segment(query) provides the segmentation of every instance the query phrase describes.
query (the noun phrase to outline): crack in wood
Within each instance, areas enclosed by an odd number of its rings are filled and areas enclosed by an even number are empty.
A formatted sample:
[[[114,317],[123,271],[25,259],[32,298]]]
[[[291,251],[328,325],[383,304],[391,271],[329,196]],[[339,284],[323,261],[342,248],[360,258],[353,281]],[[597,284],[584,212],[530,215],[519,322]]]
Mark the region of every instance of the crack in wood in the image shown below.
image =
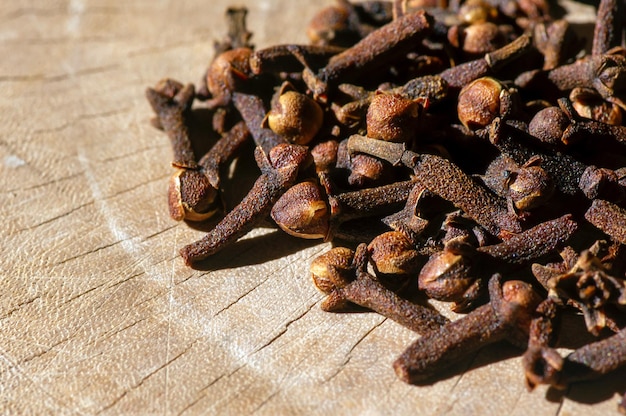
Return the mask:
[[[358,338],[344,355],[344,359],[337,367],[336,371],[322,381],[325,383],[328,383],[342,372],[346,368],[347,364],[351,361],[353,352],[358,345],[370,334],[376,329],[382,325],[388,318],[381,317],[381,320]]]
[[[130,393],[138,389],[148,380],[153,376],[161,371],[170,365],[181,357],[191,349],[196,343],[199,339],[196,339],[186,348],[181,352],[171,359],[166,361],[161,365],[140,379],[139,382],[132,386],[127,390],[123,392],[111,402],[96,412],[96,414],[101,414],[114,407],[125,397]]]
[[[16,312],[20,310],[24,307],[32,303],[41,298],[41,297],[42,296],[38,295],[19,303],[12,309],[6,312],[4,315],[0,316],[0,320],[3,320],[8,318]]]
[[[316,303],[313,303],[301,313],[292,319],[284,323],[282,328],[275,336],[270,339],[265,343],[247,355],[252,355],[262,350],[270,345],[279,338],[286,333],[288,329],[291,324],[297,321],[310,312],[313,307]]]

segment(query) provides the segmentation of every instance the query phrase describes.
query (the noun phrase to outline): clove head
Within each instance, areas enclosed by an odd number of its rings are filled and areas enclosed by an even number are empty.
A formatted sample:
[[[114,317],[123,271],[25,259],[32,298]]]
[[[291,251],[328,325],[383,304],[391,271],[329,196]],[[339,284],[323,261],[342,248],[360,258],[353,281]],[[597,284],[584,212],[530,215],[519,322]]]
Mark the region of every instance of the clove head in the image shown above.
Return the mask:
[[[553,196],[555,188],[553,180],[544,169],[536,164],[527,164],[514,171],[509,172],[507,181],[508,193],[517,210],[525,211],[533,209],[542,205]]]
[[[433,255],[422,268],[418,276],[418,283],[419,289],[424,291],[431,298],[444,301],[461,301],[469,290],[471,290],[476,279],[472,274],[472,267],[474,263],[473,254],[474,250],[470,245],[460,240],[451,240],[444,248],[443,250]]]
[[[303,146],[284,143],[280,143],[271,149],[268,154],[268,159],[271,166],[275,169],[284,169],[293,170],[295,174],[299,170],[303,170],[313,162],[307,147]]]
[[[619,174],[612,170],[604,168],[599,168],[595,166],[588,166],[583,173],[579,182],[579,187],[587,198],[592,199],[602,199],[617,203],[623,201],[626,196],[624,188],[619,182]]]
[[[170,177],[168,193],[168,201],[170,216],[175,220],[203,221],[215,214],[219,207],[217,201],[218,192],[211,184],[208,178],[199,170],[180,168]]]
[[[555,146],[561,144],[561,139],[565,130],[569,126],[570,121],[565,112],[558,107],[554,106],[550,106],[537,112],[530,122],[528,128],[530,134],[546,144]]]
[[[421,262],[421,257],[410,240],[402,233],[396,231],[390,231],[379,235],[372,240],[368,246],[368,250],[374,270],[378,273],[394,275],[406,275],[416,273]]]
[[[482,23],[482,22],[495,20],[498,16],[498,11],[494,6],[483,0],[466,0],[461,6],[457,14],[458,18],[464,23],[469,24]]]
[[[306,32],[309,39],[313,45],[333,45],[347,47],[355,43],[359,40],[358,34],[351,28],[350,21],[350,13],[348,8],[338,5],[336,6],[329,6],[320,10],[313,18],[308,25]]]
[[[346,141],[344,140],[339,144],[337,154],[337,167],[341,169],[347,169],[349,173],[348,182],[350,186],[363,188],[381,185],[390,178],[391,171],[390,170],[391,166],[378,158],[363,153],[349,154]]]
[[[307,181],[295,185],[288,189],[278,200],[271,209],[271,217],[282,230],[291,235],[302,238],[310,239],[325,238],[329,230],[329,226],[330,210],[325,200],[320,186],[313,182]]]
[[[618,53],[609,54],[594,56],[590,58],[591,83],[598,93],[604,98],[610,101],[616,101],[623,109],[625,104],[620,100],[626,90],[626,57]]]
[[[451,44],[461,49],[469,57],[477,57],[496,50],[502,47],[506,43],[506,39],[498,26],[491,22],[482,21],[474,23],[464,27],[456,26],[452,26],[448,32],[448,38]]]
[[[626,282],[622,279],[612,276],[606,265],[589,250],[584,250],[576,263],[568,272],[551,277],[547,283],[550,290],[550,296],[562,301],[570,303],[582,311],[588,331],[597,336],[604,327],[608,325],[609,319],[606,314],[606,307],[611,304],[623,307],[626,303]]]
[[[326,140],[328,141],[321,142],[315,145],[310,151],[312,157],[315,165],[316,172],[324,172],[328,171],[336,165],[337,161],[337,154],[339,145],[336,140]]]
[[[500,113],[500,96],[504,88],[502,84],[493,78],[488,77],[484,77],[476,80],[463,88],[459,94],[457,106],[458,117],[462,124],[471,130],[475,130],[483,128],[490,124]]]
[[[564,361],[560,354],[555,350],[549,347],[530,346],[523,357],[523,366],[525,370],[525,376],[527,388],[531,390],[539,384],[548,384],[557,388],[565,388],[566,386],[560,382],[562,368]]]
[[[313,281],[316,287],[325,294],[329,294],[335,289],[344,287],[352,281],[356,275],[352,265],[355,254],[353,250],[343,247],[335,247],[314,259],[311,264],[310,269]]]
[[[227,105],[231,98],[232,92],[236,87],[238,82],[244,81],[248,79],[251,73],[249,62],[252,50],[249,48],[242,47],[226,51],[217,56],[211,64],[206,74],[206,85],[213,98],[212,106]]]
[[[541,296],[534,290],[531,284],[520,280],[511,280],[503,283],[501,289],[501,295],[494,296],[494,292],[493,287],[490,287],[490,294],[492,301],[497,313],[502,321],[511,326],[510,341],[516,343],[525,344],[530,330],[530,327],[534,312],[542,300]],[[492,281],[490,281],[490,286],[492,285]],[[496,299],[500,296],[500,300]]]
[[[309,97],[296,91],[291,90],[282,92],[277,100],[276,100],[266,118],[267,124],[269,128],[278,134],[285,136],[289,142],[302,145],[308,144],[318,132],[322,125],[323,121],[323,112],[319,104]]]
[[[408,99],[396,94],[380,93],[373,96],[366,115],[367,133],[368,137],[381,140],[393,142],[408,142],[414,137],[414,131],[417,126],[422,107],[424,100],[420,98],[415,100]]]

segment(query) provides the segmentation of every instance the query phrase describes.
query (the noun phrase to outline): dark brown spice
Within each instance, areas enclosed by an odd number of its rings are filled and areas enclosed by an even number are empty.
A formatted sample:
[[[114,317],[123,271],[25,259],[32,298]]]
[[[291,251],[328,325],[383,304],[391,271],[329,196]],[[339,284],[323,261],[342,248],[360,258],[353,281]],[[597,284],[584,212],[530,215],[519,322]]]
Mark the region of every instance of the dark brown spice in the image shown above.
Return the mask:
[[[601,199],[616,203],[623,201],[626,197],[626,189],[619,182],[619,178],[616,172],[606,168],[599,168],[595,166],[589,166],[583,173],[580,179],[579,186],[586,197],[590,199]]]
[[[257,146],[261,147],[265,153],[269,153],[271,149],[280,144],[287,143],[286,138],[276,133],[270,129],[262,127],[267,112],[262,98],[251,93],[235,92],[233,95],[233,103],[241,115],[242,118],[249,130]]]
[[[228,7],[225,14],[227,25],[227,34],[224,40],[220,42],[215,42],[214,47],[215,56],[219,56],[223,52],[233,49],[242,48],[253,48],[253,45],[249,43],[252,36],[252,33],[247,30],[246,21],[248,10],[243,7]]]
[[[562,144],[561,139],[565,130],[570,124],[570,120],[562,109],[556,106],[550,106],[537,112],[530,122],[528,128],[530,135],[537,138],[542,142],[556,147]]]
[[[621,278],[613,276],[609,266],[601,261],[590,249],[582,252],[574,265],[566,272],[552,277],[547,281],[547,285],[550,289],[550,296],[563,302],[567,301],[582,311],[588,331],[597,336],[603,328],[608,327],[616,330],[618,326],[607,312],[609,305],[616,305],[621,306],[626,305],[626,282]]]
[[[466,62],[445,70],[440,75],[448,84],[450,88],[457,91],[477,79],[492,74],[511,62],[527,53],[532,46],[531,37],[524,34],[512,42],[495,51],[486,54],[483,58]]]
[[[335,231],[342,223],[353,219],[371,217],[390,212],[395,207],[405,201],[415,182],[410,180],[372,188],[367,188],[355,191],[332,194],[331,185],[326,183],[326,195],[320,185],[312,181],[307,181],[294,185],[283,194],[274,205],[271,211],[271,216],[280,228],[289,234],[309,239],[322,238],[328,241],[333,239]]]
[[[518,87],[533,90],[543,90],[548,91],[556,89],[560,93],[568,92],[577,87],[593,88],[606,100],[618,104],[623,110],[626,106],[622,99],[624,92],[626,72],[626,57],[610,51],[601,55],[588,55],[570,64],[560,66],[548,71],[534,71],[520,75],[515,82]]]
[[[618,142],[616,143],[626,144],[626,126],[616,126],[594,120],[587,119],[571,123],[564,131],[561,140],[564,144],[577,143],[586,140],[601,140],[603,139]]]
[[[428,261],[421,270],[418,277],[419,288],[432,298],[455,303],[453,307],[455,311],[465,310],[473,305],[482,295],[483,283],[492,271],[500,269],[507,265],[524,264],[547,255],[570,239],[578,227],[569,214],[560,218],[542,223],[519,234],[515,234],[498,244],[481,246],[477,248],[468,243],[466,237],[457,237],[447,241],[443,249],[430,257]]]
[[[289,83],[286,81],[275,95],[275,99],[272,100],[272,107],[264,119],[264,127],[268,127],[277,134],[286,138],[288,142],[302,145],[306,145],[316,136],[323,124],[323,111],[319,104],[306,95],[299,92]]]
[[[520,166],[516,164],[513,160],[505,155],[501,155],[490,163],[485,174],[482,178],[484,183],[499,196],[507,199],[510,211],[522,216],[524,211],[533,210],[546,204],[554,194],[554,181],[541,166],[542,160],[540,156],[533,157]]]
[[[377,275],[412,275],[418,272],[421,264],[423,264],[423,257],[416,249],[413,243],[403,233],[396,231],[390,231],[379,235],[370,242],[367,247],[372,265]]]
[[[391,4],[387,1],[367,1],[356,3],[352,3],[346,0],[338,0],[336,5],[331,6],[321,9],[310,22],[307,28],[307,34],[311,42],[316,45],[328,45],[351,46],[362,38],[366,36],[378,27],[391,21]]]
[[[313,68],[322,66],[333,56],[343,51],[344,48],[329,46],[301,45],[286,44],[282,45],[276,45],[263,49],[255,51],[251,54],[249,61],[251,71],[254,75],[258,75],[266,73],[294,73],[302,71],[306,65]]]
[[[186,112],[190,110],[192,104],[195,96],[195,90],[193,84],[188,84],[185,86],[178,82],[170,79],[164,79],[154,88],[148,88],[146,91],[147,98],[157,116],[158,123],[165,132],[169,136],[174,154],[172,165],[176,167],[195,169],[197,166],[195,155],[194,155],[185,120]]]
[[[250,137],[250,133],[244,122],[239,122],[232,127],[230,131],[223,135],[198,162],[198,164],[214,189],[220,189],[220,171],[227,162],[232,159],[239,149]]]
[[[602,96],[594,89],[586,87],[576,87],[569,93],[569,100],[572,101],[572,105],[576,112],[580,117],[593,120],[611,125],[618,126],[622,124],[623,117],[621,108],[615,103],[604,100]]]
[[[578,228],[577,222],[573,221],[572,216],[568,214],[557,219],[539,224],[532,228],[517,234],[512,235],[501,243],[477,248],[478,252],[508,263],[524,263],[544,256],[556,248],[564,244],[575,232]]]
[[[351,152],[358,152],[367,153],[383,159],[393,164],[401,163],[413,170],[417,181],[434,193],[451,202],[466,213],[491,233],[496,236],[503,236],[509,233],[516,233],[521,231],[521,227],[517,219],[509,213],[506,207],[506,203],[466,174],[457,166],[451,162],[438,156],[425,154],[419,154],[405,150],[402,144],[383,142],[358,136],[351,136],[348,146]]]
[[[580,191],[579,182],[587,166],[568,154],[557,151],[548,150],[533,144],[533,137],[527,133],[499,118],[495,118],[489,128],[489,139],[500,151],[513,159],[517,164],[522,165],[532,158],[541,157],[541,166],[553,180],[557,189],[561,192],[568,195],[574,195]]]
[[[543,354],[549,358],[542,361],[540,367],[542,373],[534,372],[532,376],[535,383],[540,384],[548,384],[554,387],[564,389],[569,383],[592,380],[626,365],[626,328],[605,339],[582,346],[563,358],[556,351],[545,348]]]
[[[213,186],[198,164],[194,153],[186,124],[186,120],[196,94],[192,84],[184,86],[179,82],[169,79],[164,79],[154,88],[147,88],[146,93],[149,102],[157,115],[157,123],[166,133],[169,137],[173,151],[173,158],[172,165],[178,170],[171,176],[168,191],[168,203],[170,216],[175,220],[202,221],[212,216],[218,210],[217,197],[217,187]]]
[[[393,364],[395,371],[399,378],[408,383],[417,383],[432,377],[443,369],[452,365],[473,353],[484,346],[504,339],[522,345],[526,345],[531,316],[540,300],[529,284],[518,281],[507,281],[501,287],[501,277],[494,274],[489,283],[491,302],[476,309],[465,316],[421,337],[411,344]]]
[[[619,0],[601,0],[598,5],[596,21],[591,52],[592,55],[599,55],[607,53],[614,47],[621,46],[623,39],[625,29],[625,23],[624,12],[626,11],[623,2]]]
[[[282,44],[255,51],[245,24],[246,8],[227,10],[228,35],[215,46],[215,55],[196,93],[194,86],[164,79],[146,93],[157,116],[154,124],[170,136],[176,169],[168,190],[171,217],[200,222],[219,210],[220,172],[251,135],[256,145],[255,158],[262,173],[243,200],[202,239],[180,250],[185,263],[193,266],[236,241],[270,215],[281,229],[296,237],[351,241],[358,250],[336,247],[310,263],[314,283],[327,296],[320,306],[326,311],[341,311],[350,304],[363,306],[424,335],[393,363],[399,378],[412,384],[431,380],[439,371],[489,343],[505,339],[527,350],[522,360],[528,387],[543,383],[560,387],[609,372],[626,362],[623,322],[626,303],[626,158],[621,150],[626,142],[626,131],[622,124],[626,86],[623,3],[612,0],[600,2],[591,55],[580,53],[581,43],[566,20],[554,20],[547,1],[454,1],[447,5],[435,0],[338,2],[315,16],[307,32],[316,45]],[[597,336],[612,330],[617,335],[579,349],[563,359],[554,348],[559,316],[571,312],[571,306],[582,311],[588,331]],[[196,97],[203,102],[193,118],[208,109],[220,139],[198,162],[191,145],[189,111]],[[452,302],[452,311],[470,313],[452,323],[432,309],[408,301],[416,287],[429,298]],[[502,282],[500,272],[518,280]],[[483,305],[487,285],[491,301]],[[559,249],[562,261],[552,259]]]
[[[560,356],[552,348],[557,334],[555,328],[557,321],[557,305],[553,298],[548,298],[540,303],[535,312],[535,316],[532,320],[530,325],[528,347],[522,358],[522,366],[524,369],[527,387],[530,391],[537,385],[547,380],[554,379],[556,376],[554,368],[560,360]]]
[[[592,224],[622,244],[626,244],[626,210],[610,202],[598,199],[593,201],[591,206],[585,214],[585,218]]]
[[[419,183],[416,183],[407,198],[404,209],[385,217],[381,220],[392,229],[401,233],[415,244],[418,243],[420,235],[425,231],[430,221],[418,216],[418,205],[422,197],[427,189]]]
[[[446,242],[443,250],[433,254],[422,268],[418,276],[418,287],[431,298],[448,302],[454,302],[452,309],[456,312],[464,311],[472,307],[481,296],[484,288],[483,273],[478,274],[476,265],[477,261],[474,247],[467,243],[463,237],[457,237]]]
[[[215,58],[206,72],[206,84],[208,92],[212,97],[204,103],[209,108],[214,108],[226,106],[231,102],[234,91],[238,89],[240,84],[248,80],[251,75],[251,71],[249,63],[252,49],[245,47],[241,47],[223,52]]]
[[[435,330],[448,322],[446,318],[434,310],[408,301],[385,287],[374,279],[366,270],[368,260],[367,245],[363,244],[358,247],[354,257],[353,266],[356,273],[356,278],[345,286],[335,288],[323,302],[322,309],[328,311],[335,311],[343,309],[348,301],[361,306],[373,310],[381,315],[393,320],[410,329],[422,334]]]
[[[551,22],[538,22],[534,25],[533,32],[533,41],[535,46],[542,54],[544,58],[542,70],[551,70],[567,62],[568,59],[573,58],[576,53],[581,49],[581,43],[577,38],[571,25],[565,19],[559,19]]]
[[[432,23],[432,17],[422,11],[405,16],[390,23],[371,33],[359,42],[341,53],[332,57],[327,65],[316,74],[306,69],[303,74],[308,86],[313,92],[315,96],[321,98],[326,97],[329,88],[345,82],[349,82],[357,78],[361,74],[368,73],[383,66],[392,58],[408,52],[429,33]]]
[[[307,149],[303,146],[283,144],[276,146],[267,156],[258,146],[255,152],[255,157],[261,171],[261,176],[257,179],[252,188],[242,201],[219,222],[215,228],[202,239],[192,244],[185,246],[181,251],[181,256],[187,265],[191,265],[214,254],[231,244],[251,230],[261,221],[266,218],[277,199],[294,183],[301,165],[308,154]]]

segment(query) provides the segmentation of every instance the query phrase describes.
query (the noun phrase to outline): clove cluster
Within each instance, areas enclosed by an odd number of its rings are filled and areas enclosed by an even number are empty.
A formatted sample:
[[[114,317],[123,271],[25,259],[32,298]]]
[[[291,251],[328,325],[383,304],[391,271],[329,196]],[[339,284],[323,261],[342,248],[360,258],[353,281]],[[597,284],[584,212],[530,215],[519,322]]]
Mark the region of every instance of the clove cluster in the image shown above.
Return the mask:
[[[310,269],[314,284],[327,296],[320,307],[335,312],[362,307],[387,317],[421,334],[392,365],[399,378],[409,383],[431,382],[443,368],[462,360],[486,344],[505,340],[519,347],[528,388],[545,383],[561,390],[570,384],[601,376],[626,364],[626,128],[623,124],[626,94],[625,2],[601,0],[591,51],[584,51],[584,40],[544,0],[408,0],[352,2],[340,0],[313,16],[307,29],[310,44],[282,44],[255,50],[245,23],[247,10],[232,8],[225,13],[229,29],[225,40],[215,43],[215,55],[197,86],[166,79],[147,89],[147,97],[156,115],[153,124],[167,134],[172,144],[174,173],[170,181],[168,198],[172,219],[196,222],[220,218],[205,237],[180,249],[185,264],[196,267],[268,219],[292,236],[333,242],[333,248],[312,261]],[[232,161],[252,147],[260,174],[245,197],[229,208],[220,199],[223,177]],[[596,339],[563,357],[560,352],[559,322],[564,315],[579,315],[579,329]],[[211,131],[221,136],[205,154],[198,154],[191,132],[194,111],[211,114]],[[451,303],[453,311],[464,315],[452,321],[428,305],[428,299]]]

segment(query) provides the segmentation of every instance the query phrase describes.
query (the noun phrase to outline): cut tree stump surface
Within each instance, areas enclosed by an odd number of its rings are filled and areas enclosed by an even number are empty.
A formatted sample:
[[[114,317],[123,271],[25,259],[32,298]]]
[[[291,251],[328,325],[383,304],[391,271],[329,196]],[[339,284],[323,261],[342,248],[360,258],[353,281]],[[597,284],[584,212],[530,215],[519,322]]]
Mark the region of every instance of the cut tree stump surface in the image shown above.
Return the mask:
[[[335,314],[320,311],[323,295],[314,288],[308,273],[309,261],[329,248],[328,244],[295,239],[268,227],[258,229],[216,258],[210,270],[197,271],[185,267],[177,251],[205,233],[168,218],[166,195],[171,150],[166,136],[148,123],[153,114],[144,96],[145,88],[166,77],[197,84],[213,53],[213,42],[226,34],[224,11],[231,3],[249,7],[248,24],[257,48],[285,42],[306,42],[304,30],[314,12],[332,0],[90,1],[3,1],[0,7],[0,192],[2,233],[0,309],[0,414],[152,414],[425,415],[600,415],[615,414],[624,371],[597,382],[573,386],[564,395],[541,387],[530,393],[525,389],[518,351],[501,343],[483,350],[430,386],[409,386],[397,379],[390,364],[417,335],[373,313]],[[583,18],[594,10],[587,6],[581,8]]]

